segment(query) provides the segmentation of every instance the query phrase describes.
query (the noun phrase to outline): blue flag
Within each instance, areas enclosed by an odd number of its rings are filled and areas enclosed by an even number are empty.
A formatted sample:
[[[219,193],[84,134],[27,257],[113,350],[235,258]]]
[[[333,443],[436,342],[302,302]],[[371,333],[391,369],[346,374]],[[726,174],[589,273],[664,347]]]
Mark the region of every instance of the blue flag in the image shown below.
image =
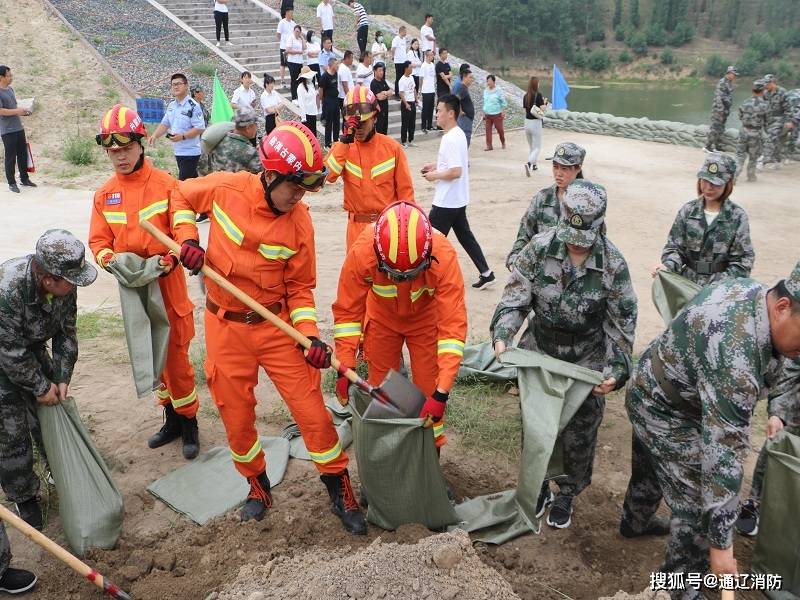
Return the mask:
[[[570,89],[562,74],[556,65],[554,63],[553,68],[552,106],[553,110],[567,109],[567,105],[566,96],[570,93]]]

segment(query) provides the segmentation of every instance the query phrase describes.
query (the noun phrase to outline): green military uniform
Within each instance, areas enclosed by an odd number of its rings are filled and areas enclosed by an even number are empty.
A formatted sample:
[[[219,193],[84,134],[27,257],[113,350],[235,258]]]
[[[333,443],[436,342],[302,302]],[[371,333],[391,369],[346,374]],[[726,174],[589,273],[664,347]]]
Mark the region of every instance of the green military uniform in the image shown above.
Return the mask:
[[[235,115],[235,124],[236,130],[227,134],[212,151],[210,158],[211,172],[221,171],[236,172],[244,170],[254,173],[260,173],[263,169],[255,143],[239,132],[247,126],[258,124],[258,115],[255,110],[248,106],[244,106],[237,109]]]
[[[17,503],[26,502],[38,494],[39,482],[33,471],[33,451],[30,434],[36,436],[39,447],[43,450],[36,415],[36,397],[47,393],[52,383],[69,383],[78,354],[76,327],[76,290],[61,298],[45,293],[41,287],[41,280],[45,273],[60,277],[76,285],[87,285],[95,280],[97,272],[93,266],[84,261],[84,245],[70,233],[63,230],[50,230],[41,236],[36,245],[36,254],[10,260],[0,265],[0,484],[8,499]],[[51,340],[52,357],[45,345]]]
[[[603,372],[604,376],[616,378],[616,388],[622,387],[629,376],[633,341],[637,314],[637,302],[625,259],[602,232],[607,196],[603,188],[584,180],[576,180],[566,190],[563,202],[563,213],[557,227],[534,237],[519,254],[490,326],[493,342],[501,341],[510,346],[530,312],[529,326],[520,341],[519,347],[544,353],[559,359]],[[562,439],[567,477],[560,484],[560,495],[573,497],[590,484],[597,431],[602,418],[605,402],[602,396],[590,395],[563,432]],[[569,259],[567,243],[592,248],[584,265],[573,265]]]
[[[750,159],[747,165],[747,181],[756,181],[756,162],[762,151],[762,141],[766,126],[769,109],[768,103],[760,96],[753,96],[744,102],[739,108],[739,117],[742,124],[737,145],[737,167],[736,178],[741,173],[746,160]],[[765,85],[763,79],[755,80],[752,88],[754,92],[763,92]]]
[[[662,253],[661,261],[667,269],[680,274],[701,286],[728,278],[749,276],[754,262],[754,252],[750,238],[748,218],[744,210],[729,199],[723,201],[721,210],[710,224],[704,210],[705,200],[701,197],[687,203],[679,210]],[[735,175],[736,163],[732,157],[719,153],[713,153],[707,156],[698,176],[716,185],[724,185]]]
[[[782,157],[783,149],[788,133],[784,128],[791,111],[785,88],[779,86],[773,91],[766,90],[764,97],[769,106],[769,111],[764,148],[764,164],[773,163],[780,163]],[[776,81],[775,75],[769,74],[764,77],[765,82]]]
[[[800,136],[800,88],[791,90],[787,94],[787,99],[790,108],[789,121],[794,124],[794,128],[789,131],[787,142],[787,154],[792,158],[797,159],[798,148],[797,143]]]
[[[506,266],[510,271],[517,256],[535,235],[549,230],[557,226],[561,212],[557,184],[540,190],[534,197],[526,212],[521,219],[516,239],[506,260]],[[567,166],[580,166],[585,158],[586,150],[576,144],[569,142],[557,144],[553,157],[549,159],[556,163]]]
[[[725,124],[729,115],[732,103],[734,87],[732,81],[727,78],[727,73],[739,74],[734,67],[729,65],[726,75],[719,80],[716,88],[712,105],[711,122],[707,139],[706,149],[710,151],[719,150],[721,141],[725,131]]]
[[[739,493],[742,481],[743,461],[749,449],[750,421],[757,401],[779,365],[772,344],[766,286],[749,279],[735,279],[704,288],[643,353],[635,369],[626,396],[626,406],[632,425],[632,470],[623,510],[623,520],[639,529],[653,517],[663,496],[672,513],[670,537],[662,572],[709,572],[709,545],[728,549],[732,544],[733,528],[739,513]],[[800,262],[785,285],[791,294],[800,301]],[[702,597],[698,589],[672,590],[672,598],[693,599]],[[785,407],[773,398],[768,413],[785,414]]]

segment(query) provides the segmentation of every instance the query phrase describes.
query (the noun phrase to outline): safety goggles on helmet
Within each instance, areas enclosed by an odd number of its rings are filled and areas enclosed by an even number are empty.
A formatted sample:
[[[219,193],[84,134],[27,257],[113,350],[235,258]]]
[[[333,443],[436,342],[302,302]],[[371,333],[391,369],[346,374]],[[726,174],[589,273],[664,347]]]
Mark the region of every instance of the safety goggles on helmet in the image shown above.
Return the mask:
[[[283,180],[296,185],[307,191],[314,192],[318,191],[322,188],[329,173],[328,168],[324,167],[321,171],[308,172],[302,171],[286,174],[281,176]]]
[[[375,109],[373,105],[369,103],[363,102],[365,103],[357,103],[348,105],[345,107],[346,115],[349,116],[361,115],[365,115],[373,113]]]
[[[115,145],[122,147],[127,146],[136,141],[140,141],[141,136],[137,134],[127,133],[111,133],[109,134],[99,134],[95,137],[97,144],[102,146],[104,148],[109,148]]]
[[[422,261],[422,263],[411,269],[406,271],[400,271],[392,268],[379,259],[378,266],[379,270],[385,272],[390,279],[399,282],[409,281],[414,279],[422,272],[430,267],[430,259]]]

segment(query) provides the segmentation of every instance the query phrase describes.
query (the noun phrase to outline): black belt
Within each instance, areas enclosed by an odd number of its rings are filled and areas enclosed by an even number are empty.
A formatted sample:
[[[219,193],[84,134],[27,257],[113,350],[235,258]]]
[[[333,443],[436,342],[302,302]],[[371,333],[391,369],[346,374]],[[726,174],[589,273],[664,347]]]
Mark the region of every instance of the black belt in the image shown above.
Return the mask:
[[[548,342],[554,345],[565,346],[575,346],[578,342],[590,337],[600,332],[600,328],[593,328],[578,332],[543,326],[534,321],[534,333],[537,340]]]
[[[698,274],[704,275],[708,275],[725,272],[729,263],[727,259],[721,259],[710,261],[697,261],[687,257],[686,261],[686,265]]]

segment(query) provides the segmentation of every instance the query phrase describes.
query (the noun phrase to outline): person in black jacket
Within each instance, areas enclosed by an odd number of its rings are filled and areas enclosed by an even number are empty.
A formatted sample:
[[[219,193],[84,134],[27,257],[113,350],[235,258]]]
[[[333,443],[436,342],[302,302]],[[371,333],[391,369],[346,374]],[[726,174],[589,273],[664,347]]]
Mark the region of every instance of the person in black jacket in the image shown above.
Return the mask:
[[[385,76],[385,64],[382,62],[378,62],[373,65],[373,73],[374,77],[370,84],[370,88],[378,100],[380,110],[377,115],[375,127],[376,131],[381,134],[388,135],[388,126],[389,98],[392,94],[391,88],[386,81]]]

